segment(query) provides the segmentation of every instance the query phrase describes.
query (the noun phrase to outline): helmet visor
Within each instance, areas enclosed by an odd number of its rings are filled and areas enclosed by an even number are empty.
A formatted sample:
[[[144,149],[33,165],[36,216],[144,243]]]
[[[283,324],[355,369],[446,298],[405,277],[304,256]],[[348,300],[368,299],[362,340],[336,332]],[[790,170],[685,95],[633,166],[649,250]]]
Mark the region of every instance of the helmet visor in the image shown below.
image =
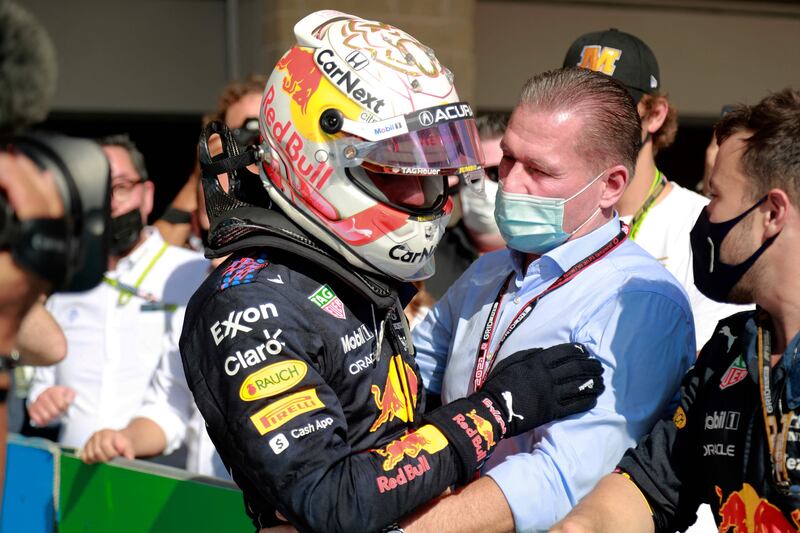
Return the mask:
[[[348,176],[377,200],[407,211],[422,214],[441,209],[446,201],[448,185],[445,176],[458,176],[460,180],[480,193],[483,187],[483,154],[472,111],[467,103],[460,102],[434,107],[372,123],[359,122],[343,119],[342,131],[351,135],[333,141],[333,159],[346,169]]]
[[[445,122],[405,133],[385,139],[371,141],[349,138],[337,140],[337,154],[343,166],[348,167],[362,166],[374,172],[405,175],[455,175],[477,170],[482,165],[483,155],[474,121],[470,118]]]

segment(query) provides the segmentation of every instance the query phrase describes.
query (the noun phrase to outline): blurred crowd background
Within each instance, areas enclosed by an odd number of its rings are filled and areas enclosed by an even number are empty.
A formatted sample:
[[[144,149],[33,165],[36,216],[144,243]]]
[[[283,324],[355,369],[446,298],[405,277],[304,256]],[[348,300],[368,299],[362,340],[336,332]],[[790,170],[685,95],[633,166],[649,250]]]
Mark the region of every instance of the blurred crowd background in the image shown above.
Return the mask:
[[[561,66],[565,50],[579,34],[613,27],[636,35],[650,46],[658,58],[664,90],[679,114],[679,132],[674,145],[658,154],[659,168],[672,180],[691,189],[702,177],[704,152],[722,107],[736,102],[755,103],[767,93],[796,83],[800,65],[800,1],[696,0],[513,0],[142,0],[134,1],[70,0],[25,0],[24,5],[48,30],[57,49],[60,75],[50,117],[44,127],[87,138],[128,131],[145,156],[157,195],[150,221],[159,217],[189,176],[195,164],[196,142],[203,114],[214,108],[220,90],[228,81],[256,73],[268,73],[282,53],[293,44],[293,23],[312,11],[331,8],[396,25],[433,48],[441,62],[454,72],[460,96],[479,112],[512,110],[523,82],[532,74]]]

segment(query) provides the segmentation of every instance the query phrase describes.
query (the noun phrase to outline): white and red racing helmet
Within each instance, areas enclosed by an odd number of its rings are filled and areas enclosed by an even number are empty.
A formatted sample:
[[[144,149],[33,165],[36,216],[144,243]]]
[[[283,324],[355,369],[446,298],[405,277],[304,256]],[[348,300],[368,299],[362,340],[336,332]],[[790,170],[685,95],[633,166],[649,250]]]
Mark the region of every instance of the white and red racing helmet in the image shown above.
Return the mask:
[[[296,223],[356,265],[401,280],[421,280],[434,274],[433,253],[446,227],[452,207],[447,184],[448,176],[456,175],[478,190],[482,187],[482,154],[471,107],[459,100],[452,82],[454,76],[437,60],[432,50],[398,28],[335,11],[320,11],[303,18],[294,28],[297,43],[277,64],[268,81],[259,117],[261,134],[272,161],[262,165],[262,178],[273,201]]]

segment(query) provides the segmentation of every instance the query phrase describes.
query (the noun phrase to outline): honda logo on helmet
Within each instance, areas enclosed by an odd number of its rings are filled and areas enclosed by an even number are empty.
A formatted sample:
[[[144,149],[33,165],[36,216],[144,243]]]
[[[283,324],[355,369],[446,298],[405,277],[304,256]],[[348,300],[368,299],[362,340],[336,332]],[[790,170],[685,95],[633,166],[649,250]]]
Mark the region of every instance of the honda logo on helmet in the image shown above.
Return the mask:
[[[351,70],[337,59],[335,54],[331,49],[322,48],[315,51],[315,61],[330,80],[347,94],[356,102],[369,111],[380,114],[381,107],[385,105],[385,101],[376,94],[373,94],[373,89],[354,73],[355,67]],[[352,66],[349,60],[348,64]]]
[[[363,54],[359,50],[355,50],[346,56],[346,60],[349,65],[356,71],[361,70],[369,64],[369,59]]]

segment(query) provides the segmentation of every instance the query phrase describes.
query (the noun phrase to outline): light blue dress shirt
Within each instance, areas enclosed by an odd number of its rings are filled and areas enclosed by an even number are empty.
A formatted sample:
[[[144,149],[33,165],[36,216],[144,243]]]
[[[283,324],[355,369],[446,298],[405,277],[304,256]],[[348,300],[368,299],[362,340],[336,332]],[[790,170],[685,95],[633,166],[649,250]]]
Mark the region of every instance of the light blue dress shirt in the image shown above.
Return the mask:
[[[677,281],[651,256],[629,239],[562,287],[542,298],[528,319],[508,337],[495,359],[500,360],[520,350],[569,342],[582,342],[603,365],[606,389],[593,410],[545,425],[518,437],[501,441],[486,466],[486,472],[498,484],[511,508],[518,531],[544,530],[563,517],[601,478],[615,467],[622,454],[674,407],[681,378],[692,363],[696,353],[693,319],[687,297]],[[507,275],[516,272],[501,305],[490,347],[492,352],[518,310],[572,266],[600,248],[619,232],[620,223],[617,217],[583,237],[565,243],[530,264],[524,273],[524,255],[506,249],[481,256],[448,291],[413,333],[419,367],[426,388],[448,402],[468,395],[472,390],[477,350],[491,307]]]

